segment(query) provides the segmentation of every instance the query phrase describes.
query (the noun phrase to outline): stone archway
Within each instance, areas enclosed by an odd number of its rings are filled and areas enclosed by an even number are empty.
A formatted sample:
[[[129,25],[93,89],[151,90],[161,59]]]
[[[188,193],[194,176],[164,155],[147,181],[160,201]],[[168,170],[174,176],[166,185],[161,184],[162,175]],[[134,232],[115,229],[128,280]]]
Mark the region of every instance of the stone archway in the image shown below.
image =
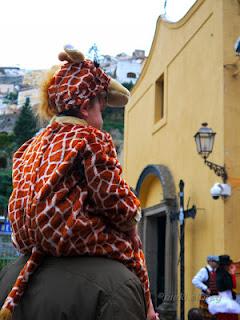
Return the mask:
[[[140,175],[136,187],[136,192],[139,197],[141,188],[146,180],[151,176],[156,177],[160,182],[162,189],[162,196],[159,195],[159,204],[143,209],[143,224],[140,233],[143,239],[143,244],[146,254],[146,258],[150,263],[151,278],[150,280],[154,282],[159,278],[153,274],[152,267],[157,261],[160,252],[154,251],[156,248],[154,244],[159,236],[156,234],[163,229],[158,227],[160,220],[164,221],[165,225],[164,238],[165,236],[164,269],[164,293],[163,302],[156,308],[160,311],[161,319],[176,319],[177,299],[177,275],[178,243],[178,221],[171,219],[172,215],[178,211],[177,197],[173,178],[169,169],[163,165],[147,165]],[[157,284],[153,283],[153,289]],[[150,245],[150,250],[147,249]],[[163,250],[161,248],[156,250]]]

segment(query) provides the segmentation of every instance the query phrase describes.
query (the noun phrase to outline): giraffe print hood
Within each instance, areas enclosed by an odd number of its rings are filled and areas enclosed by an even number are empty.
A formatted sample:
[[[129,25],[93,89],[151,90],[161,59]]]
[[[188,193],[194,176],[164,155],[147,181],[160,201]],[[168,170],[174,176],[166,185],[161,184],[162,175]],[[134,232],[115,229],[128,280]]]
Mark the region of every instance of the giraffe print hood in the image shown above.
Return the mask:
[[[69,62],[60,67],[60,69],[54,76],[51,84],[48,89],[48,93],[49,101],[51,107],[56,109],[59,114],[74,107],[83,105],[89,102],[90,99],[95,97],[99,94],[103,92],[107,92],[110,78],[106,73],[93,62],[89,60],[85,60],[78,63],[71,63]]]
[[[128,103],[130,96],[130,92],[122,85],[117,81],[108,75],[100,68],[98,63],[85,59],[82,53],[71,46],[64,46],[64,52],[59,53],[59,61],[65,61],[63,65],[53,67],[48,73],[46,78],[42,83],[40,91],[41,101],[39,107],[39,115],[44,118],[50,118],[55,115],[88,103],[90,99],[102,93],[106,98],[106,104],[111,107],[120,107],[125,105]]]

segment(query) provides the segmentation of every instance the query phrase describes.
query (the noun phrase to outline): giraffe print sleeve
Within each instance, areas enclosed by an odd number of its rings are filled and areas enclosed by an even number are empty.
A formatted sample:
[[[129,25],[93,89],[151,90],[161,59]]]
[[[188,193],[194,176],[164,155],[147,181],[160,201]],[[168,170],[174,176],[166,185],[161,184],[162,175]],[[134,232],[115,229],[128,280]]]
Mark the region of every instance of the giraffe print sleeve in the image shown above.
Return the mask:
[[[83,163],[89,191],[92,198],[96,206],[96,211],[101,214],[107,217],[115,226],[121,230],[136,223],[134,219],[140,207],[140,203],[138,199],[130,189],[127,183],[121,178],[122,168],[117,158],[116,151],[113,145],[112,139],[109,134],[97,130],[89,135],[83,158]]]

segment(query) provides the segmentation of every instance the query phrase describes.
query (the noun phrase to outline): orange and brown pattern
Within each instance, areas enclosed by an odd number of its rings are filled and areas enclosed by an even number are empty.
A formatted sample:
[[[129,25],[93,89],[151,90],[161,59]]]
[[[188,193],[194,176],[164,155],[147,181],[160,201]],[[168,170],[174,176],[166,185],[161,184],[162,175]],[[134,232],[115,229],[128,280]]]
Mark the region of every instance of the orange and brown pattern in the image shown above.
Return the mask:
[[[110,81],[110,77],[100,68],[95,65],[91,60],[85,60],[80,63],[65,63],[56,73],[51,82],[51,84],[48,89],[48,95],[49,101],[51,108],[56,109],[59,114],[64,111],[71,109],[73,107],[80,106],[89,102],[89,100],[93,98],[103,91],[107,92],[108,86]]]
[[[55,256],[94,255],[104,256],[115,259],[123,263],[139,277],[145,290],[147,305],[150,300],[148,277],[143,253],[140,247],[136,249],[128,235],[120,230],[131,222],[139,209],[140,203],[127,184],[121,177],[122,170],[117,158],[115,149],[110,135],[92,127],[71,121],[72,117],[64,117],[70,119],[65,123],[53,122],[39,134],[24,144],[14,155],[13,174],[13,192],[10,198],[9,207],[9,216],[13,231],[13,241],[18,250],[22,253],[31,253],[32,255],[18,277],[16,282],[5,302],[3,308],[12,311],[22,295],[30,276],[38,266],[45,253]]]

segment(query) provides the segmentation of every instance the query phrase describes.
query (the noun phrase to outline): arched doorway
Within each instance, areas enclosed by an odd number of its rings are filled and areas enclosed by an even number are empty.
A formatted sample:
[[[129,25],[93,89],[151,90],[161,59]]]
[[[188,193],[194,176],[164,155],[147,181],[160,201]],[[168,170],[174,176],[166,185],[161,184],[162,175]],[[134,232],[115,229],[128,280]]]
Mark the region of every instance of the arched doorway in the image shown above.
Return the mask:
[[[143,218],[139,226],[139,233],[142,240],[148,269],[151,286],[151,291],[153,302],[160,312],[162,319],[172,319],[176,316],[177,272],[177,255],[178,229],[177,222],[170,218],[177,210],[177,200],[174,181],[169,169],[165,166],[161,165],[148,165],[142,172],[139,177],[136,187],[136,192],[143,205]],[[167,314],[165,318],[164,313]]]

